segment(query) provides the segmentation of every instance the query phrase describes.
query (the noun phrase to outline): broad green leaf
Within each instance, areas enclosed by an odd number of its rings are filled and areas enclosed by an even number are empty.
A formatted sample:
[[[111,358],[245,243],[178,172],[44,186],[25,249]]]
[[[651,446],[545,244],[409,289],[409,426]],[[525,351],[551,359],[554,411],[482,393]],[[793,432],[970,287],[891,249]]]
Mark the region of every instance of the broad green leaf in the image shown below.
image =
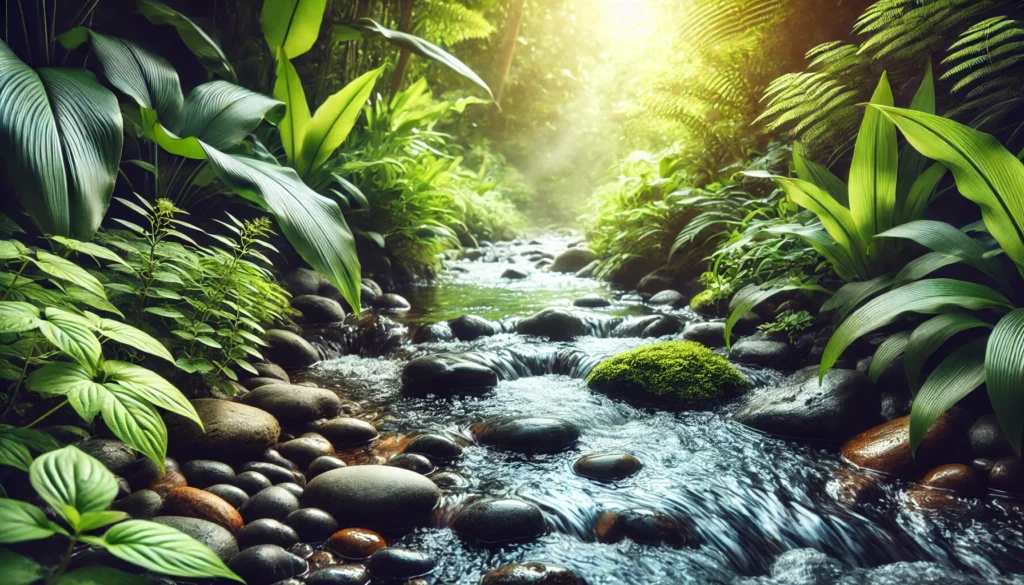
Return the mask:
[[[40,313],[39,309],[28,303],[16,301],[0,301],[0,333],[21,333],[32,330],[37,328],[40,321],[39,317]]]
[[[890,324],[906,313],[936,314],[957,308],[972,310],[986,309],[1011,310],[1013,306],[1003,295],[988,287],[970,282],[948,279],[930,279],[911,283],[873,299],[852,314],[836,329],[824,351],[821,364],[820,378],[828,371],[849,345],[865,334]]]
[[[731,333],[737,322],[752,309],[769,298],[782,292],[794,290],[815,290],[821,292],[828,292],[823,288],[816,285],[797,284],[783,285],[774,285],[768,283],[764,285],[748,285],[736,293],[730,302],[730,313],[725,324],[725,342],[727,347],[731,347]]]
[[[96,565],[84,567],[64,574],[56,581],[55,585],[145,585],[150,582],[145,576],[132,574],[110,567]]]
[[[850,214],[864,242],[871,242],[874,236],[892,227],[896,200],[898,157],[896,130],[894,124],[876,110],[868,109],[865,113],[856,142],[850,169],[849,182]],[[893,106],[893,96],[886,76],[884,72],[871,100],[872,104]],[[876,257],[884,253],[882,249],[877,249],[871,254]],[[881,248],[876,244],[873,248]]]
[[[984,360],[984,369],[989,397],[996,415],[1007,438],[1019,456],[1021,452],[1022,419],[1024,419],[1024,309],[1016,309],[1005,316],[998,322],[989,337]]]
[[[913,181],[905,198],[897,213],[897,223],[903,223],[920,219],[924,214],[925,210],[932,202],[937,192],[936,188],[947,172],[946,167],[939,163],[934,163],[926,169]]]
[[[32,262],[41,270],[50,275],[77,285],[100,298],[106,299],[105,292],[102,284],[93,276],[73,262],[59,256],[41,250],[37,252],[37,259]]]
[[[825,167],[808,159],[806,147],[802,143],[796,142],[793,147],[793,162],[799,179],[815,184],[826,191],[841,205],[845,206],[849,205],[848,187],[845,183]]]
[[[139,350],[161,358],[173,363],[174,358],[162,343],[148,334],[134,327],[118,321],[90,314],[94,330],[101,335]]]
[[[28,471],[33,459],[31,454],[27,446],[8,435],[0,434],[0,465],[12,466],[23,471]]]
[[[793,235],[801,239],[826,259],[841,278],[847,281],[854,281],[860,279],[859,263],[855,263],[845,248],[837,243],[823,228],[820,224],[806,226],[798,224],[784,224],[786,225],[769,227],[763,231],[770,233]]]
[[[1024,178],[1024,164],[1008,151],[993,137],[947,119],[920,112],[880,106],[872,106],[895,123],[913,147],[926,156],[940,162],[952,171],[960,193],[979,205],[988,230],[1011,259],[1018,265],[1024,265],[1024,197],[1020,197],[1020,186]]]
[[[277,60],[276,80],[273,91],[274,97],[286,105],[285,114],[278,126],[283,147],[290,165],[296,167],[304,136],[311,117],[306,97],[299,77],[294,67],[283,51],[279,50]]]
[[[30,250],[18,241],[16,240],[0,240],[0,260],[9,260],[17,258],[30,253]]]
[[[149,404],[139,399],[134,389],[129,389],[114,383],[108,383],[103,386],[107,391],[102,410],[103,419],[109,429],[119,438],[152,460],[163,470],[167,444],[167,433],[165,425],[156,410]]]
[[[930,220],[917,220],[898,226],[877,235],[882,238],[902,238],[911,240],[935,252],[957,257],[963,262],[1004,283],[1005,277],[997,262],[985,257],[986,249],[976,240],[948,223]]]
[[[50,396],[55,395],[66,396],[73,409],[87,422],[91,422],[94,417],[100,412],[106,395],[106,390],[102,385],[93,380],[93,375],[80,365],[54,361],[32,372],[26,380],[25,384],[31,391]]]
[[[150,403],[155,406],[175,413],[194,421],[202,428],[202,423],[190,402],[176,387],[153,371],[131,363],[109,360],[103,363],[103,369],[108,380],[115,382],[128,389],[138,398]]]
[[[225,154],[206,146],[205,150],[213,167],[223,182],[232,190],[274,214],[282,231],[303,259],[332,281],[352,307],[359,307],[361,281],[359,260],[356,254],[354,239],[348,226],[336,203],[318,194],[300,181],[294,170],[253,159]]]
[[[233,82],[237,81],[236,75],[229,61],[216,41],[191,20],[175,10],[162,3],[152,0],[140,0],[139,12],[143,14],[150,22],[160,25],[169,25],[175,28],[184,43],[189,49],[200,61],[207,70]]]
[[[175,309],[167,307],[146,307],[143,312],[151,313],[162,317],[174,319],[182,319],[186,316],[179,311]]]
[[[0,40],[0,153],[8,170],[6,177],[33,220],[44,234],[66,236],[88,241],[98,228],[107,209],[116,179],[123,139],[122,120],[116,97],[85,70],[50,68],[33,69],[20,61],[4,42]]]
[[[891,286],[893,279],[888,275],[883,275],[873,279],[861,282],[849,282],[833,294],[821,307],[821,312],[836,311],[836,320],[843,320],[854,309],[863,302]]]
[[[905,349],[909,340],[911,332],[905,331],[891,335],[879,345],[873,357],[868,374],[872,382],[876,383],[886,368],[904,354]]]
[[[84,254],[94,258],[105,259],[128,267],[128,263],[114,252],[100,245],[94,243],[81,241],[59,236],[49,236],[50,239],[75,252]]]
[[[61,527],[46,518],[44,512],[35,506],[23,501],[5,498],[0,498],[0,544],[9,544],[46,538],[56,534],[68,534]]]
[[[42,568],[35,560],[15,553],[6,549],[0,549],[0,583],[7,585],[27,585],[42,580]]]
[[[929,376],[915,397],[911,411],[909,431],[912,452],[915,452],[926,432],[940,415],[986,381],[985,362],[985,339],[971,342],[957,349],[944,359]]]
[[[898,288],[910,282],[919,280],[944,267],[961,262],[960,258],[936,252],[930,252],[908,262],[897,274],[892,280],[892,288]]]
[[[141,520],[130,520],[114,526],[103,535],[102,542],[97,542],[118,558],[153,571],[179,577],[222,577],[245,583],[227,567],[209,548],[188,536],[170,527],[155,523]]]
[[[912,147],[908,146],[903,148],[899,155],[896,197],[896,224],[921,218],[927,203],[924,199],[930,199],[938,182],[945,173],[944,166],[941,171],[930,168],[926,171],[927,159]],[[928,61],[922,81],[912,101],[910,109],[935,115],[936,100],[933,73],[930,60]],[[926,184],[919,184],[922,178],[930,173],[939,175],[929,189],[924,189],[933,178],[926,179]]]
[[[91,372],[97,372],[103,358],[101,345],[89,326],[77,315],[51,307],[45,310],[46,320],[39,323],[39,331],[55,346]]]
[[[272,53],[276,53],[282,48],[289,58],[295,58],[309,51],[317,40],[326,6],[326,0],[265,0],[260,15],[260,20],[266,41]]]
[[[29,428],[16,427],[8,425],[0,425],[0,436],[7,437],[17,441],[26,446],[31,450],[39,452],[45,452],[57,449],[61,446],[53,437],[46,433]]]
[[[296,169],[302,177],[317,169],[326,162],[347,137],[357,120],[373,89],[374,84],[383,71],[383,66],[361,75],[325,101],[314,113],[307,126],[303,137]]]
[[[130,517],[127,513],[113,510],[103,510],[81,513],[77,529],[81,532],[86,532],[125,520]]]
[[[31,484],[41,498],[77,530],[80,525],[78,521],[82,513],[104,511],[113,501],[119,489],[114,475],[99,461],[73,446],[69,446],[44,454],[37,458],[30,468],[29,475]],[[69,509],[75,512],[70,514]]]

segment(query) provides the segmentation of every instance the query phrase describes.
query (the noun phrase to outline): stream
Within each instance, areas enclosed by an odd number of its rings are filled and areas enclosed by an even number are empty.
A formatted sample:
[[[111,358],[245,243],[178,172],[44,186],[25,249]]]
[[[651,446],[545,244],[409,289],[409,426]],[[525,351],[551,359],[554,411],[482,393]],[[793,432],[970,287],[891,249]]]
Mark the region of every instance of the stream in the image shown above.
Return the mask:
[[[759,434],[729,419],[730,404],[710,412],[675,412],[641,407],[588,390],[582,378],[600,359],[657,340],[607,335],[608,323],[654,312],[634,295],[616,292],[600,281],[537,269],[524,250],[557,254],[570,244],[570,237],[550,235],[533,242],[487,246],[481,259],[452,261],[435,281],[404,291],[414,310],[395,318],[411,328],[470,314],[498,321],[525,317],[547,307],[571,307],[573,299],[596,293],[613,301],[607,308],[573,309],[589,316],[595,334],[562,344],[505,332],[467,342],[407,343],[383,357],[346,356],[322,362],[302,376],[360,405],[362,417],[374,423],[383,435],[376,448],[378,456],[408,435],[426,432],[444,434],[465,445],[464,456],[438,469],[464,477],[464,484],[446,488],[433,525],[397,535],[388,543],[428,552],[437,559],[437,570],[425,579],[430,584],[475,585],[486,571],[508,563],[534,561],[571,568],[590,585],[609,584],[650,585],[692,583],[788,584],[819,583],[881,584],[1024,583],[1024,555],[1020,554],[1024,525],[1020,502],[984,496],[970,503],[964,511],[922,513],[905,506],[902,482],[884,482],[881,502],[850,509],[827,495],[824,484],[844,466],[834,445],[802,444]],[[490,547],[465,541],[445,526],[461,508],[482,497],[520,499],[543,509],[548,533],[533,541]],[[502,378],[496,388],[479,396],[446,398],[405,396],[401,391],[401,368],[412,357],[437,353],[456,353],[494,366]],[[525,456],[475,444],[470,426],[505,414],[558,418],[575,424],[582,434],[575,448],[557,454]],[[600,543],[594,531],[601,513],[648,509],[692,528],[693,545],[643,544],[627,538],[615,543]],[[625,451],[643,462],[640,472],[617,482],[599,482],[574,474],[573,465],[582,455]],[[780,372],[739,367],[758,386],[777,385],[785,378]],[[530,274],[520,281],[500,278],[510,266]],[[700,320],[686,308],[673,313],[687,320]]]

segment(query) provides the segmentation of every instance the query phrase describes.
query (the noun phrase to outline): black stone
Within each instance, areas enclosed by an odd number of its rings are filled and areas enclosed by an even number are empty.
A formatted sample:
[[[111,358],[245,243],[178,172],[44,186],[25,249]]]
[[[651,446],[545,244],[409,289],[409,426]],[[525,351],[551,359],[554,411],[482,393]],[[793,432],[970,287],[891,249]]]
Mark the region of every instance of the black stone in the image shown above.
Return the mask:
[[[672,290],[663,290],[652,295],[648,301],[649,304],[659,306],[670,306],[674,308],[679,308],[688,305],[689,299],[678,291]]]
[[[269,378],[275,378],[286,383],[290,383],[290,379],[286,371],[280,366],[274,363],[265,362],[253,364],[260,377]]]
[[[300,295],[291,298],[291,307],[301,313],[302,317],[301,321],[308,324],[334,323],[344,321],[346,314],[344,308],[336,301],[332,299],[315,295]]]
[[[570,341],[576,337],[583,336],[588,333],[588,328],[581,317],[567,310],[560,308],[548,308],[519,321],[517,329],[518,334],[546,337],[553,341]]]
[[[282,521],[292,512],[300,508],[300,503],[298,498],[285,488],[278,486],[272,486],[262,490],[249,498],[240,511],[244,520],[248,522],[263,518],[269,518]]]
[[[202,489],[220,483],[231,483],[235,477],[235,473],[231,466],[225,463],[211,460],[192,460],[184,463],[181,467],[181,471],[188,482],[189,486]]]
[[[477,440],[483,444],[505,450],[523,453],[556,453],[564,450],[575,444],[579,437],[579,430],[571,423],[556,419],[537,417],[500,417],[472,427]]]
[[[303,542],[317,542],[327,540],[340,528],[337,520],[326,511],[315,508],[302,508],[289,514],[284,522],[295,530]]]
[[[597,295],[589,295],[578,298],[573,301],[573,306],[584,308],[600,308],[610,306],[611,302],[604,298]]]
[[[402,372],[403,391],[417,393],[432,393],[444,395],[460,393],[479,393],[494,387],[498,381],[497,374],[489,368],[451,356],[441,355],[430,355],[416,358],[407,363]]]
[[[438,487],[451,490],[468,488],[471,484],[467,479],[458,473],[446,471],[431,474],[430,478]]]
[[[225,484],[216,484],[205,488],[205,490],[216,495],[227,502],[238,510],[248,500],[249,496],[245,491],[235,485]]]
[[[501,332],[501,328],[499,324],[475,315],[463,315],[448,322],[449,327],[455,337],[461,341],[472,341],[482,337],[491,336]]]
[[[362,565],[354,564],[345,564],[343,565],[337,565],[320,569],[311,573],[306,577],[305,585],[366,585],[370,579],[369,571]]]
[[[310,434],[308,433],[300,437],[284,443],[279,446],[279,453],[296,464],[301,468],[306,468],[312,461],[321,456],[330,455],[334,453],[332,443],[323,436],[318,434]]]
[[[501,278],[512,279],[517,280],[521,279],[525,279],[529,277],[529,273],[525,271],[519,269],[513,268],[508,268],[502,273]]]
[[[725,341],[724,335],[725,331],[725,323],[721,321],[709,321],[707,322],[698,322],[688,324],[685,328],[682,336],[684,340],[693,341],[700,343],[710,348],[725,347]]]
[[[418,474],[399,468],[377,465],[359,465],[328,471],[311,480],[307,486],[302,500],[304,506],[319,508],[343,520],[348,527],[376,528],[416,522],[426,517],[436,505],[440,496],[437,486],[428,479]]]
[[[151,521],[168,526],[186,534],[209,548],[223,561],[227,561],[235,555],[239,549],[235,538],[227,529],[217,524],[203,519],[178,516],[158,516],[151,519]]]
[[[241,399],[241,403],[258,408],[270,413],[283,424],[299,424],[320,418],[328,418],[336,416],[340,413],[342,406],[340,398],[334,393],[326,389],[282,383],[263,386],[251,391]]]
[[[412,307],[405,298],[399,295],[391,293],[386,293],[372,300],[372,307],[376,310],[382,312],[399,312],[408,310]]]
[[[318,427],[316,431],[336,447],[345,447],[366,444],[378,438],[378,432],[372,424],[359,419],[348,417],[339,417],[327,421]]]
[[[422,455],[414,453],[401,453],[390,458],[387,465],[404,469],[424,475],[431,473],[435,468],[429,459]]]
[[[451,526],[456,533],[463,537],[486,543],[499,543],[525,541],[541,536],[547,530],[543,514],[539,508],[532,504],[517,500],[503,499],[479,501],[470,505],[458,513]]]
[[[335,457],[329,456],[323,456],[314,460],[310,465],[308,471],[308,475],[310,479],[330,470],[346,467],[345,462]]]
[[[696,536],[691,526],[681,523],[662,513],[644,509],[635,509],[619,512],[606,512],[598,518],[598,537],[601,542],[614,543],[626,538],[642,544],[655,545],[668,544],[674,546],[681,546],[695,542]]]
[[[529,562],[506,565],[490,571],[484,575],[481,585],[584,585],[583,580],[570,570],[563,567],[554,566],[536,562]]]
[[[232,483],[241,489],[250,496],[274,484],[263,474],[255,471],[245,471],[237,475]]]
[[[258,545],[246,549],[240,552],[229,561],[228,567],[245,581],[249,585],[269,585],[298,575],[306,571],[306,562],[299,557],[288,552],[282,547],[274,545]]]
[[[574,472],[582,476],[601,481],[613,481],[623,479],[637,473],[642,467],[642,463],[631,455],[623,453],[606,453],[585,456],[576,461],[573,467]]]
[[[304,492],[304,488],[301,486],[293,482],[284,482],[276,486],[285,489],[301,500],[301,498]]]
[[[319,353],[310,343],[297,334],[290,331],[277,329],[266,330],[265,340],[269,346],[261,349],[261,353],[268,359],[288,369],[302,369],[310,366],[320,361]]]
[[[424,434],[416,437],[409,442],[405,449],[405,453],[417,453],[425,455],[435,460],[444,461],[458,458],[462,456],[463,450],[461,446],[453,440],[445,436],[434,434]]]
[[[995,460],[1006,457],[1012,457],[1014,453],[1011,445],[1003,432],[1002,428],[995,414],[987,414],[978,418],[970,427],[969,434],[972,455],[976,458],[983,458]]]
[[[159,514],[163,504],[163,498],[155,491],[148,489],[142,489],[134,492],[115,502],[112,507],[114,510],[123,511],[133,518],[138,519],[149,519]]]
[[[276,449],[272,448],[269,448],[263,452],[261,459],[265,462],[280,466],[293,471],[299,471],[298,465],[291,460],[286,458]]]
[[[264,386],[283,383],[277,378],[257,376],[246,379],[241,382],[246,389],[251,390]]]
[[[116,475],[121,475],[136,459],[136,451],[123,442],[117,440],[92,438],[76,444],[77,448],[99,461],[109,470]]]
[[[304,484],[304,479],[301,473],[296,472],[281,466],[261,461],[247,463],[242,467],[243,472],[252,471],[259,473],[271,481],[274,485],[287,482],[291,482]]]
[[[245,548],[259,545],[270,544],[286,548],[291,547],[299,542],[300,538],[295,529],[278,520],[267,518],[261,518],[248,523],[235,535],[240,547]]]
[[[367,566],[373,579],[383,581],[409,579],[422,576],[431,573],[435,567],[435,560],[430,556],[421,552],[389,547],[378,550],[370,558]]]
[[[786,342],[755,336],[744,338],[733,344],[728,355],[729,360],[740,364],[761,367],[769,367],[777,369],[790,369],[800,362],[800,355],[795,347]]]

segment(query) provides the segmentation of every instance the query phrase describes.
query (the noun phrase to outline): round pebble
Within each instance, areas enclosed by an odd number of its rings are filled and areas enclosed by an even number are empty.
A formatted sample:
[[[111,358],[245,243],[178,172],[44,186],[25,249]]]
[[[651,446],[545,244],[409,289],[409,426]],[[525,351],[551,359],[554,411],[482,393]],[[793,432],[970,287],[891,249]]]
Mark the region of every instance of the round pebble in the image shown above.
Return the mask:
[[[259,472],[251,471],[245,471],[237,475],[232,483],[241,489],[250,496],[251,496],[266,488],[271,486],[272,482],[265,476]]]
[[[387,547],[377,551],[371,556],[367,565],[373,579],[382,581],[408,579],[422,576],[431,573],[435,567],[435,562],[432,557],[424,553],[411,550]]]
[[[375,552],[387,546],[386,542],[382,536],[370,530],[357,528],[346,528],[333,534],[330,538],[327,546],[344,558],[352,560],[363,560],[370,557]]]
[[[266,518],[262,518],[250,522],[235,535],[240,547],[245,548],[260,545],[271,544],[286,548],[293,546],[299,542],[299,536],[293,528],[277,520]]]
[[[433,464],[425,456],[414,453],[402,453],[392,457],[387,464],[390,466],[397,467],[418,473],[424,475],[431,473],[434,469]]]
[[[337,520],[327,512],[316,508],[303,508],[290,513],[286,518],[284,522],[298,533],[301,540],[308,542],[325,541],[338,531],[339,527]]]
[[[292,512],[300,508],[299,499],[285,488],[278,486],[272,486],[264,489],[252,496],[240,510],[246,522],[250,522],[263,518],[270,518],[282,521]]]

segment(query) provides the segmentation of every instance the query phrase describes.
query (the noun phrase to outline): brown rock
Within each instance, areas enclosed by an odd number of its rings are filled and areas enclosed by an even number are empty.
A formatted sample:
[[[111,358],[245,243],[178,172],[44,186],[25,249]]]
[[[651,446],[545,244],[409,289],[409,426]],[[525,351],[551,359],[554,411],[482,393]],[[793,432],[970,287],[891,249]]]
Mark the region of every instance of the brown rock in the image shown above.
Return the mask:
[[[317,550],[307,560],[310,572],[316,571],[320,569],[338,564],[338,560],[332,552],[327,550]]]
[[[223,461],[243,460],[256,458],[268,448],[276,444],[281,431],[278,421],[266,411],[239,403],[215,399],[198,399],[191,401],[205,428],[205,432],[192,421],[173,414],[167,416],[169,444],[173,449],[199,458]]]
[[[335,533],[328,541],[328,547],[344,558],[354,560],[362,560],[368,558],[376,551],[387,546],[383,537],[377,533],[370,530],[357,528],[346,528]]]
[[[988,477],[989,487],[993,490],[1015,494],[1024,494],[1024,462],[1018,458],[1008,458],[1002,459],[995,463],[990,472]]]
[[[971,467],[961,464],[948,464],[936,468],[928,472],[920,482],[922,486],[927,488],[948,491],[965,496],[978,494],[981,490],[981,485],[975,472]]]
[[[490,571],[484,576],[481,585],[582,585],[583,581],[569,569],[536,562],[510,564]]]
[[[905,494],[908,505],[912,508],[923,511],[935,511],[959,507],[963,501],[950,491],[931,489],[920,485],[916,485],[909,488]]]
[[[166,498],[163,510],[166,514],[198,518],[217,524],[234,533],[243,528],[244,524],[242,517],[234,507],[218,496],[210,492],[190,487],[182,487],[172,491]]]
[[[168,472],[152,481],[148,488],[158,493],[162,497],[166,498],[173,490],[187,486],[187,481],[183,474],[177,471],[168,471]]]
[[[946,461],[953,457],[957,447],[953,418],[947,413],[943,413],[926,433],[917,449],[916,458],[911,456],[909,436],[909,417],[903,417],[884,423],[859,434],[842,446],[842,456],[855,466],[892,475],[908,475]]]
[[[827,482],[825,489],[830,496],[841,504],[852,507],[874,501],[880,496],[879,477],[867,471],[844,468],[839,470],[834,477]]]

